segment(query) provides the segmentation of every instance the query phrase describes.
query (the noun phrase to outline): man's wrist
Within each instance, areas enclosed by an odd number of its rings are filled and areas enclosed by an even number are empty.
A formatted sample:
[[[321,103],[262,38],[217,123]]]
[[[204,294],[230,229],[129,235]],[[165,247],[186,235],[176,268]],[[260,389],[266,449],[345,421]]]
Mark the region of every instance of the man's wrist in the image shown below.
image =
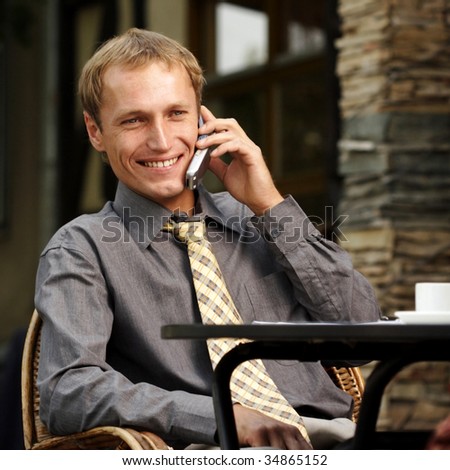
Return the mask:
[[[273,196],[269,201],[269,199],[264,203],[254,207],[250,207],[250,208],[257,217],[261,217],[262,216],[273,208],[279,204],[284,201],[284,197],[281,194],[277,193],[279,194]]]

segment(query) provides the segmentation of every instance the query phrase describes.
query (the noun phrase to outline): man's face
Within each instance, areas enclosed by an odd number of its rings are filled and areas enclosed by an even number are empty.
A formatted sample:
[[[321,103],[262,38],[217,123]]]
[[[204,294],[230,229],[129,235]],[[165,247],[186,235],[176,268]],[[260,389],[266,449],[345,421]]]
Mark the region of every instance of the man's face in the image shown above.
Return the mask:
[[[185,174],[195,149],[195,144],[198,137],[198,110],[195,92],[186,70],[181,66],[174,66],[169,69],[164,63],[156,62],[137,68],[130,68],[119,66],[113,66],[106,70],[103,81],[104,85],[100,112],[101,130],[89,115],[85,114],[85,120],[91,142],[98,152],[106,152],[111,166],[117,178],[134,191],[172,210],[179,208],[185,210],[192,208],[192,193],[185,188]]]

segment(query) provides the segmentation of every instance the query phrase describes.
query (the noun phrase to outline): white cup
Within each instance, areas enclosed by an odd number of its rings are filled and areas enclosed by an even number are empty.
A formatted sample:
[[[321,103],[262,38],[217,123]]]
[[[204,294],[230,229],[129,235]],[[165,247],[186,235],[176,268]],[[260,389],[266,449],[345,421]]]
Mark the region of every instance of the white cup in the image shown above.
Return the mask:
[[[424,283],[415,283],[415,301],[416,311],[450,312],[450,283],[424,282]]]

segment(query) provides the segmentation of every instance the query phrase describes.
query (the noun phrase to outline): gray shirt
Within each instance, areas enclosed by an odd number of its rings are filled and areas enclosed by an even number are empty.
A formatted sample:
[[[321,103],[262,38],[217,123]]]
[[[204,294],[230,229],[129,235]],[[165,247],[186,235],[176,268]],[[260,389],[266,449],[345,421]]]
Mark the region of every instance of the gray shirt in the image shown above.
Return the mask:
[[[211,393],[212,372],[206,345],[197,341],[160,339],[160,329],[164,324],[201,322],[192,281],[186,247],[161,229],[171,212],[157,204],[138,195],[119,183],[115,201],[107,203],[99,213],[81,216],[60,229],[43,251],[38,269],[35,304],[44,321],[38,383],[41,396],[41,418],[53,433],[64,434],[79,431],[98,425],[124,425],[141,427],[159,434],[177,448],[192,443],[213,444],[216,428]],[[377,321],[381,316],[373,291],[365,278],[353,269],[349,255],[338,246],[320,235],[294,200],[289,196],[266,216],[257,218],[227,193],[212,194],[200,187],[196,211],[206,216],[208,235],[232,296],[244,322],[263,321]],[[351,398],[332,384],[321,364],[292,361],[266,361],[267,369],[282,392],[301,415],[325,418],[350,416],[352,405]]]

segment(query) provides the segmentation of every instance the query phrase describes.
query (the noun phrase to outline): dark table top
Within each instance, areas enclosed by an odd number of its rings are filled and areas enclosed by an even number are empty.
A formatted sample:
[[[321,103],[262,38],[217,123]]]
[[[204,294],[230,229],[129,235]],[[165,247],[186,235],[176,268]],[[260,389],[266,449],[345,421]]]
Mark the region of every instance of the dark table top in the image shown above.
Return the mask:
[[[329,341],[352,342],[356,341],[373,342],[415,342],[423,340],[450,340],[450,324],[406,324],[396,321],[383,321],[381,322],[359,324],[333,323],[258,323],[236,325],[173,324],[162,327],[161,334],[164,339],[201,339],[225,337],[236,338],[245,338],[250,340],[279,341],[308,341],[312,342]]]

